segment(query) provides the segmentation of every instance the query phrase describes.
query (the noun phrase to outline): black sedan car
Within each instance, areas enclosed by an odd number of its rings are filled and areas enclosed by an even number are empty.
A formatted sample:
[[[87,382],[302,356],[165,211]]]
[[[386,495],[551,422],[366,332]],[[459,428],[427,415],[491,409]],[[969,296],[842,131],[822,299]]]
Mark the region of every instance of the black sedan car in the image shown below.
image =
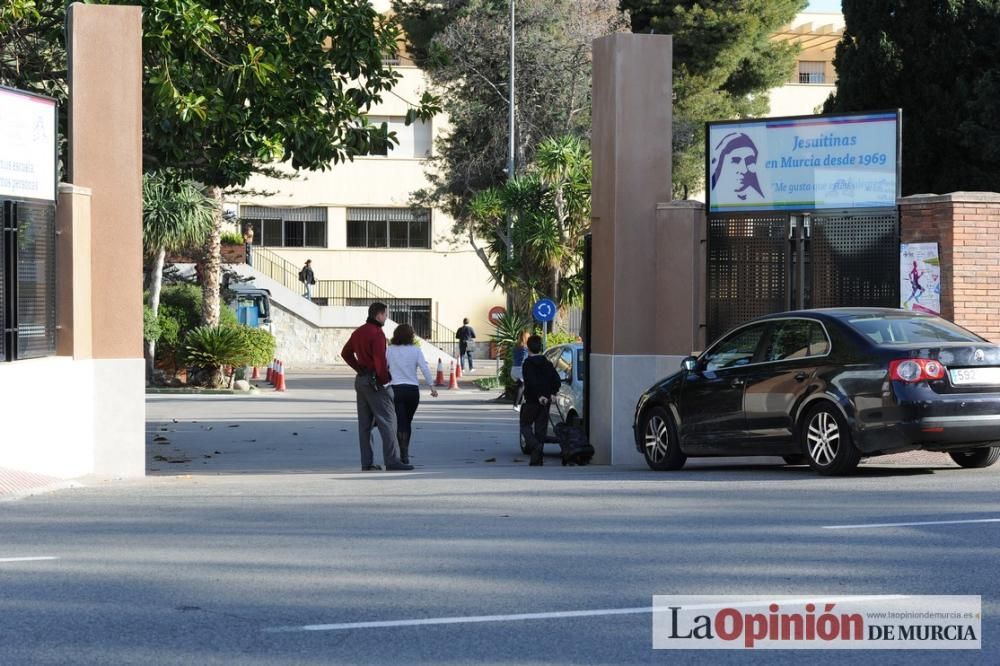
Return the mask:
[[[641,396],[634,416],[635,443],[651,468],[658,470],[679,469],[688,457],[750,455],[782,456],[788,464],[809,464],[818,474],[846,474],[857,466],[861,458],[918,449],[947,452],[961,467],[986,467],[1000,460],[1000,347],[940,317],[898,310],[875,308],[838,308],[790,312],[760,317],[729,332],[699,356],[684,359],[681,371],[658,382]]]

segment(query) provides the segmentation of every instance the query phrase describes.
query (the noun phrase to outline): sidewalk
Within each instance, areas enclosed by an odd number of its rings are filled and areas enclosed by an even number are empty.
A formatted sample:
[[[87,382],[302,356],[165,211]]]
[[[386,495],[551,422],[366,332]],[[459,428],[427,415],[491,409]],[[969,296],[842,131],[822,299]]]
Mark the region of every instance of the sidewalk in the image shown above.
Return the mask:
[[[78,486],[78,483],[53,477],[8,469],[0,467],[0,502],[19,498],[49,491],[71,487]]]

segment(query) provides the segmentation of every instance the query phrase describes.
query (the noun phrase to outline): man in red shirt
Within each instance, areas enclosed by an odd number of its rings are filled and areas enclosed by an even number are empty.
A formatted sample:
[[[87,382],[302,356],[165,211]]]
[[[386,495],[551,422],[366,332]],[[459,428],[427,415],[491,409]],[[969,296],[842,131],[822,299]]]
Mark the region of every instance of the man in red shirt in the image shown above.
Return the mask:
[[[362,471],[374,471],[382,469],[374,463],[371,435],[373,425],[377,425],[382,439],[384,464],[387,470],[413,470],[413,465],[401,463],[396,432],[396,417],[386,354],[387,344],[382,328],[388,316],[388,309],[385,304],[376,302],[370,305],[366,323],[354,331],[342,351],[342,357],[356,372],[355,386],[357,401]]]

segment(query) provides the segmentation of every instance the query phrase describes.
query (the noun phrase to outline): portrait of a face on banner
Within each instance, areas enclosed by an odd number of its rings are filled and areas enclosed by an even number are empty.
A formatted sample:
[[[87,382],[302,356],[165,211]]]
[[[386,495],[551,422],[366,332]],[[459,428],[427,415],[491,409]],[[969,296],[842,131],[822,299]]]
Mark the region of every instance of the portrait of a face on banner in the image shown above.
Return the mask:
[[[706,181],[709,211],[714,213],[779,210],[807,210],[894,207],[898,192],[898,112],[797,117],[709,123]]]

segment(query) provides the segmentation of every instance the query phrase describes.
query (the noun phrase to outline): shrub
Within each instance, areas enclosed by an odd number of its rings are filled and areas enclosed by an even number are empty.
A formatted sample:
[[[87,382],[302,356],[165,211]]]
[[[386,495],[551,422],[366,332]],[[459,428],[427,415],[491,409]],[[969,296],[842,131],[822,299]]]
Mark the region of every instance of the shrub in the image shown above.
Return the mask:
[[[223,231],[221,234],[221,243],[224,245],[243,245],[244,243],[243,237],[241,233],[233,231]]]
[[[185,336],[182,351],[182,356],[185,364],[202,370],[200,381],[196,379],[193,383],[202,384],[215,388],[223,386],[222,368],[226,366],[244,365],[245,356],[244,335],[240,327],[220,326],[213,327],[204,326],[193,329]]]
[[[243,326],[238,327],[243,337],[245,362],[239,365],[246,365],[260,367],[269,364],[274,357],[276,348],[276,341],[273,335],[265,329]]]
[[[578,334],[566,332],[553,332],[548,334],[547,339],[548,347],[552,347],[558,345],[576,342]]]
[[[161,338],[162,334],[162,328],[158,318],[149,307],[144,305],[143,308],[143,340],[155,342]]]

